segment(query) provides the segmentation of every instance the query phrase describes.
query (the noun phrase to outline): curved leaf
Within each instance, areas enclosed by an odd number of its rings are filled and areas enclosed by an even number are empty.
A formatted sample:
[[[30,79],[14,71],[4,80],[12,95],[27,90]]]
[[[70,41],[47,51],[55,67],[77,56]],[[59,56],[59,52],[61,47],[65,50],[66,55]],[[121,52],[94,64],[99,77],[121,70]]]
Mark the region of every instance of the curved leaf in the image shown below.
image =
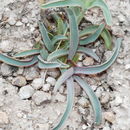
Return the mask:
[[[73,6],[80,6],[80,7],[84,5],[83,1],[85,0],[75,0],[77,1],[73,0],[58,0],[60,1],[55,1],[49,2],[45,4],[44,3],[41,7],[45,9],[50,8],[62,7]]]
[[[59,41],[64,40],[68,40],[68,38],[66,36],[62,35],[57,35],[55,36],[54,36],[52,40],[52,44],[54,45]]]
[[[82,79],[81,78],[77,76],[73,76],[75,81],[81,86],[88,96],[93,108],[95,115],[95,123],[98,125],[102,124],[101,123],[102,117],[101,106],[99,101],[97,97],[94,93],[90,86]]]
[[[45,45],[48,50],[49,52],[50,50],[50,52],[54,50],[54,47],[51,40],[50,39],[48,35],[48,33],[44,25],[44,24],[39,22],[39,26],[42,37]]]
[[[62,56],[64,56],[68,54],[68,51],[65,49],[59,49],[53,52],[48,55],[47,61],[50,61],[58,58]]]
[[[4,55],[0,53],[0,61],[1,61],[5,63],[13,66],[22,67],[28,67],[33,65],[38,62],[38,60],[37,56],[33,56],[35,57],[31,60],[29,61],[24,61],[15,59]]]
[[[60,77],[57,81],[54,88],[54,93],[56,93],[56,92],[63,83],[74,74],[74,70],[75,69],[71,68],[67,70],[66,70]]]
[[[96,32],[84,39],[80,40],[80,45],[86,45],[95,41],[95,39],[96,41],[98,37],[99,37],[105,26],[104,24],[101,24],[96,31]]]
[[[18,53],[13,56],[15,57],[25,57],[35,55],[40,53],[40,50],[38,49],[31,49],[33,50],[29,50]]]
[[[52,129],[54,130],[58,130],[62,127],[69,116],[70,112],[72,111],[74,99],[74,85],[73,78],[72,77],[68,79],[67,82],[67,106],[65,111],[60,121],[55,128]]]
[[[49,55],[47,50],[44,48],[43,47],[40,51],[40,55],[43,60],[47,60],[48,55]]]
[[[70,66],[66,64],[65,64],[62,62],[58,60],[57,61],[49,62],[45,61],[40,57],[42,56],[38,56],[39,61],[38,64],[39,68],[42,69],[46,69],[59,68],[67,68]]]
[[[107,24],[111,26],[112,22],[112,17],[109,9],[105,2],[102,0],[94,0],[94,2],[91,2],[93,3],[89,6],[88,7],[87,9],[94,7],[100,7],[102,10]],[[90,0],[90,1],[91,1],[92,0]]]
[[[80,52],[84,53],[89,56],[93,58],[97,61],[100,62],[100,58],[97,56],[95,52],[92,51],[94,50],[84,47],[79,47],[77,51]]]
[[[112,37],[110,33],[107,29],[104,29],[101,34],[102,37],[105,43],[106,48],[108,49],[112,49]]]
[[[70,39],[69,52],[68,56],[69,60],[72,60],[77,50],[79,41],[79,37],[78,26],[75,14],[72,9],[68,8],[66,10],[69,20],[70,30]]]
[[[115,61],[119,53],[119,51],[121,44],[122,38],[118,38],[116,42],[116,47],[114,52],[111,58],[107,61],[101,65],[94,66],[90,67],[83,67],[85,68],[81,67],[75,67],[74,69],[74,73],[77,74],[96,74],[104,71],[110,67]]]
[[[104,28],[101,34],[101,36],[103,39],[105,43],[105,45],[107,49],[111,49],[112,45],[112,37],[109,31],[105,28]],[[79,35],[80,33],[80,37],[82,37],[86,35],[94,33],[98,28],[100,26],[96,25],[93,25],[86,27],[84,30],[80,31]]]

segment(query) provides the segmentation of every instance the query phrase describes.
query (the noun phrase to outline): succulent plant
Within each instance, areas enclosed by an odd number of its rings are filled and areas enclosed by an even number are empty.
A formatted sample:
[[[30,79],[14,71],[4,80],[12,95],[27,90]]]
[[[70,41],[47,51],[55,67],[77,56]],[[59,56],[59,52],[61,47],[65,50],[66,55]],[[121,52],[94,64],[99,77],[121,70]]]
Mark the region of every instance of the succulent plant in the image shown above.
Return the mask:
[[[61,71],[61,75],[57,81],[54,87],[54,92],[55,94],[65,81],[67,88],[67,106],[65,111],[60,121],[52,130],[59,130],[67,119],[69,115],[72,110],[74,98],[74,80],[81,86],[88,96],[93,108],[95,116],[95,122],[98,126],[101,122],[102,118],[101,106],[99,101],[95,94],[89,85],[81,78],[80,79],[80,74],[91,75],[95,74],[100,73],[106,70],[113,64],[116,59],[118,55],[121,44],[122,38],[118,38],[115,44],[113,55],[104,63],[97,65],[85,67],[79,67],[77,64],[79,56],[78,53],[83,53],[93,58],[96,62],[100,63],[100,59],[94,51],[87,46],[93,43],[100,38],[102,38],[104,42],[107,49],[112,49],[112,38],[110,33],[105,23],[98,25],[92,25],[88,26],[82,30],[79,30],[79,26],[84,16],[84,12],[91,8],[96,6],[100,7],[103,11],[104,15],[107,25],[111,25],[111,15],[109,10],[107,6],[103,0],[66,0],[62,1],[58,1],[44,4],[42,8],[63,7],[67,15],[68,21],[61,18],[58,14],[54,14],[53,17],[56,21],[57,26],[57,30],[56,34],[51,34],[51,37],[49,32],[43,23],[39,21],[39,28],[42,36],[42,40],[41,45],[37,48],[19,53],[14,55],[13,58],[0,53],[0,61],[4,62],[13,66],[24,67],[28,67],[37,64],[40,69],[46,69],[57,68]],[[22,57],[32,57],[31,60],[17,60]]]

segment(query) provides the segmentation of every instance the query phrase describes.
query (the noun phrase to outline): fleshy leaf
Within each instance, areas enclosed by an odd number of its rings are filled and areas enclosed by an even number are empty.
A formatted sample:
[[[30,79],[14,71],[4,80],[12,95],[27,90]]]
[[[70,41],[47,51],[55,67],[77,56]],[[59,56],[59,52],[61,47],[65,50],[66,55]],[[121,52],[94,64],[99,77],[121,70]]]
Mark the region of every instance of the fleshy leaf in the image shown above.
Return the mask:
[[[29,61],[24,61],[15,59],[4,55],[0,53],[0,61],[4,62],[5,63],[13,66],[22,67],[28,67],[33,65],[38,62],[38,60],[37,56],[33,56],[35,57]]]
[[[81,86],[88,96],[93,108],[95,115],[95,123],[98,125],[102,124],[101,123],[102,117],[101,106],[99,101],[97,97],[91,88],[84,80],[77,76],[74,76],[74,80]]]
[[[89,67],[75,67],[74,69],[74,73],[77,74],[89,74],[87,75],[91,74],[95,74],[100,73],[106,70],[107,69],[113,64],[117,57],[118,56],[121,44],[122,38],[118,38],[116,42],[116,47],[114,52],[112,56],[109,60],[104,63],[100,65]]]
[[[60,76],[60,77],[57,81],[54,88],[54,93],[56,93],[56,92],[64,82],[74,74],[74,70],[75,69],[71,68],[67,70]]]
[[[55,36],[54,36],[52,40],[52,44],[55,45],[55,43],[57,43],[59,41],[64,40],[68,40],[68,39],[66,36],[62,35],[57,35]]]
[[[48,35],[48,33],[44,25],[44,24],[39,22],[39,26],[42,37],[45,45],[48,50],[48,51],[52,52],[54,49],[54,47],[51,40],[50,39]]]
[[[108,49],[112,49],[112,37],[110,33],[107,29],[104,29],[101,34],[102,37],[105,43],[106,48]]]
[[[68,56],[69,60],[72,60],[77,50],[79,41],[79,37],[78,26],[75,14],[72,9],[68,8],[66,10],[69,20],[70,32],[70,39],[69,52]]]
[[[50,53],[47,59],[47,61],[50,61],[58,58],[62,56],[64,56],[68,54],[68,51],[65,49],[59,49],[55,51],[51,53]]]
[[[48,55],[49,55],[47,50],[44,48],[43,47],[40,51],[40,55],[43,60],[47,60]]]
[[[15,57],[25,57],[35,55],[40,53],[40,50],[38,49],[31,49],[33,50],[29,50],[18,53],[13,56]]]
[[[96,33],[94,33],[86,38],[81,40],[80,41],[80,45],[86,45],[93,42],[97,40],[98,36],[99,37],[103,30],[105,26],[104,24],[101,24],[95,32]]]
[[[104,28],[101,34],[101,36],[103,39],[105,43],[105,45],[107,49],[111,49],[112,47],[112,37],[109,31],[105,28]],[[80,33],[80,37],[86,36],[86,35],[94,33],[98,28],[100,26],[96,25],[93,25],[86,27],[84,30],[80,31],[79,35]]]
[[[58,60],[51,62],[44,61],[41,57],[42,56],[38,56],[39,61],[38,64],[39,68],[43,69],[47,69],[58,68],[67,68],[70,66]]]
[[[67,82],[67,106],[65,111],[60,121],[55,128],[52,129],[54,130],[58,130],[63,126],[65,122],[68,118],[71,111],[72,111],[74,99],[74,85],[73,78],[72,77],[68,79]]]
[[[93,52],[93,50],[89,48],[83,47],[79,47],[78,50],[78,52],[80,52],[84,53],[89,56],[95,59],[96,61],[100,62],[100,58],[97,56],[95,52]]]

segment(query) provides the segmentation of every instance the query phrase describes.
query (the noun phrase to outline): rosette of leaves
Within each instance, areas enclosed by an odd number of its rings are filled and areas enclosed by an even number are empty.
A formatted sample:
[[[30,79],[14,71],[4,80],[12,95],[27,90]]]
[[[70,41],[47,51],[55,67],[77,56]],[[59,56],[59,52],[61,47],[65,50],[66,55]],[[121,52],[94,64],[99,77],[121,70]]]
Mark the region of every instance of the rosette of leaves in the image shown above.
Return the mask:
[[[78,26],[79,26],[80,22],[83,18],[83,12],[91,7],[98,6],[102,8],[106,19],[106,22],[109,26],[111,22],[111,17],[108,9],[105,3],[101,0],[76,0],[78,1],[71,0],[61,1],[56,2],[48,3],[42,6],[43,8],[58,7],[64,7],[67,15],[68,21],[62,19],[59,15],[55,14],[53,16],[56,21],[57,26],[57,30],[56,34],[50,34],[43,23],[39,22],[39,27],[43,40],[39,48],[34,49],[15,54],[13,58],[0,53],[0,61],[2,61],[13,66],[24,67],[28,67],[37,64],[40,69],[46,69],[59,68],[61,72],[61,76],[58,79],[54,87],[54,93],[58,92],[57,91],[63,83],[66,83],[67,89],[67,104],[66,109],[60,121],[52,130],[59,130],[63,125],[69,116],[70,112],[72,111],[74,96],[74,81],[76,81],[86,93],[88,96],[93,108],[95,117],[95,124],[100,125],[102,118],[101,107],[100,103],[98,99],[91,88],[80,76],[80,74],[91,75],[100,73],[106,70],[113,64],[116,59],[118,55],[121,44],[121,38],[118,38],[116,42],[115,41],[115,46],[113,54],[107,61],[98,65],[85,67],[81,67],[77,66],[78,59],[79,57],[78,53],[83,53],[93,58],[95,61],[100,63],[100,59],[94,51],[86,46],[90,45],[89,44],[93,43],[101,37],[104,41],[105,45],[107,49],[111,49],[112,44],[112,40],[111,36],[109,32],[105,26],[105,24],[96,25],[92,25],[85,28],[81,31]],[[27,58],[32,56],[31,60],[18,60],[22,57]]]

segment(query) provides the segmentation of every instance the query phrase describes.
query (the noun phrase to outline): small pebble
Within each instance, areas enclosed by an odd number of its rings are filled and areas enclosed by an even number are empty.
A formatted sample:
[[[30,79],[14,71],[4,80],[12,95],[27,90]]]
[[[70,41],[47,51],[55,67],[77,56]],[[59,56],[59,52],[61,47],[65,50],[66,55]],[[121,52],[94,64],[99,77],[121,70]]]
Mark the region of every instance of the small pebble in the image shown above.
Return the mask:
[[[96,93],[96,95],[99,99],[101,97],[102,93],[104,90],[102,87],[98,87],[95,93]]]
[[[42,88],[43,84],[43,79],[41,78],[37,78],[33,80],[32,84],[31,84],[34,89],[37,90],[41,88]]]
[[[105,120],[106,120],[111,123],[113,123],[115,120],[115,115],[111,112],[104,112],[104,116]]]
[[[46,80],[46,82],[53,86],[55,85],[56,81],[53,77],[48,77]]]
[[[50,90],[51,85],[49,84],[44,84],[42,88],[44,92],[45,91],[46,92]]]
[[[83,97],[82,97],[78,100],[78,104],[83,107],[88,107],[89,103],[88,99],[87,99]]]
[[[12,84],[17,86],[20,87],[25,86],[27,83],[25,77],[21,76],[19,76],[17,77],[12,80]]]
[[[50,128],[48,123],[44,123],[46,124],[36,124],[35,126],[36,130],[49,130]]]
[[[86,130],[88,126],[84,124],[83,123],[82,128],[84,130]]]
[[[52,69],[48,70],[47,74],[50,76],[52,76],[54,78],[58,78],[60,76],[60,72],[56,69]]]
[[[19,21],[16,23],[16,27],[17,25],[18,27],[23,25],[23,23]]]
[[[59,102],[65,102],[66,101],[66,97],[62,95],[59,93],[57,93],[55,97],[55,100]]]
[[[32,99],[36,105],[41,105],[43,103],[50,102],[51,98],[51,94],[43,92],[44,91],[37,91],[33,94]]]
[[[104,94],[103,92],[100,100],[102,104],[108,103],[110,98],[110,96],[109,92],[104,92]]]
[[[1,72],[3,76],[11,76],[12,75],[12,71],[10,66],[4,63],[2,63],[1,66]]]
[[[90,57],[86,57],[83,61],[83,65],[86,66],[93,65],[94,64],[94,60]]]
[[[4,40],[0,42],[0,50],[4,52],[11,52],[13,49],[13,45],[12,47],[13,44],[8,40]]]
[[[6,112],[0,111],[0,124],[4,125],[2,124],[8,124],[9,123],[9,119],[7,114],[5,113]]]
[[[29,85],[23,87],[21,87],[19,93],[20,98],[23,99],[27,99],[31,97],[32,97],[33,93],[34,93],[34,89]]]

